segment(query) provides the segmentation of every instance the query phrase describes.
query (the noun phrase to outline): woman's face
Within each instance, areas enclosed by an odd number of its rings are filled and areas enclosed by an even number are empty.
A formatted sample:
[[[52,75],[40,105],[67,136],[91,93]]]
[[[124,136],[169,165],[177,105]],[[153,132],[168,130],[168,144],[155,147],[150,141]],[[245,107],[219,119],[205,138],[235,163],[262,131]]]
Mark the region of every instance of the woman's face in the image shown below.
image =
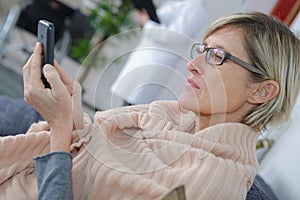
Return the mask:
[[[220,66],[211,65],[205,61],[206,51],[192,60],[187,64],[187,68],[191,74],[187,78],[186,86],[185,87],[179,98],[179,102],[182,107],[202,116],[209,116],[221,114],[232,115],[233,118],[241,113],[245,113],[249,106],[247,106],[247,99],[251,90],[249,86],[251,84],[248,80],[247,73],[249,73],[246,69],[228,59]],[[226,27],[216,31],[207,38],[204,42],[205,45],[209,47],[218,47],[239,58],[249,63],[249,59],[243,45],[242,38],[242,34],[238,28]]]

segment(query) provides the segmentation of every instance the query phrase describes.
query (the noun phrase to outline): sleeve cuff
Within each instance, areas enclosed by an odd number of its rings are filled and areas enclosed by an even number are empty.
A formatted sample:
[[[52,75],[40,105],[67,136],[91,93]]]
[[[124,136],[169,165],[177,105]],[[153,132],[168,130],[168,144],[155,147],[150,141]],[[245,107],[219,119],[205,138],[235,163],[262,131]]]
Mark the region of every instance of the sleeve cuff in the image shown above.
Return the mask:
[[[64,199],[69,200],[73,199],[72,180],[72,157],[70,153],[64,152],[54,152],[46,154],[40,156],[34,157],[38,187],[38,200],[55,199]]]
[[[47,159],[50,159],[50,157],[65,157],[67,160],[67,157],[70,157],[72,160],[72,157],[70,153],[61,151],[56,151],[58,152],[53,152],[37,156],[33,158],[35,161]]]

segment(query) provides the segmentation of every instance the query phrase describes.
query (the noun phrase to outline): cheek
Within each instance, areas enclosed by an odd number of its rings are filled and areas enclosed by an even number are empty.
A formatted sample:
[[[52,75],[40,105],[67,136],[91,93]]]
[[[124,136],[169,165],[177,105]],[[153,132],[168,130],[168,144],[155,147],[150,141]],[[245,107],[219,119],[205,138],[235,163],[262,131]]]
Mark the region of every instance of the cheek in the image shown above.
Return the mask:
[[[243,106],[247,101],[247,95],[243,92],[246,90],[244,90],[241,92],[228,93],[227,102],[227,111],[229,112],[233,112],[237,110]]]
[[[236,79],[227,79],[231,81],[224,82],[224,89],[225,93],[223,98],[227,99],[226,100],[226,112],[233,112],[237,110],[243,106],[247,100],[247,84],[245,83],[245,79],[242,79],[238,77],[234,78]]]
[[[247,89],[246,84],[243,77],[224,77],[219,74],[212,77],[206,78],[205,84],[201,85],[202,90],[196,90],[189,86],[186,86],[184,90],[181,94],[179,98],[179,102],[182,107],[186,109],[190,110],[198,114],[207,115],[233,112],[237,110],[246,102],[247,96]]]

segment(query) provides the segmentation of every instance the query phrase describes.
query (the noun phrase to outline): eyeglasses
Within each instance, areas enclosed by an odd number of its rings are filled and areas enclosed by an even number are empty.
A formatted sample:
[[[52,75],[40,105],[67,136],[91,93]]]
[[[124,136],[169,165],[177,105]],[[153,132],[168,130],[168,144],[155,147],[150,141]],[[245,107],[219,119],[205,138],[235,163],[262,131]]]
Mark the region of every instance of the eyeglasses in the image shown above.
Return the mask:
[[[262,71],[246,62],[234,56],[227,52],[222,49],[214,47],[208,47],[200,43],[195,43],[192,47],[190,56],[191,56],[192,59],[196,58],[196,57],[205,52],[207,52],[206,55],[206,61],[207,63],[219,66],[223,64],[226,59],[229,59],[243,67],[248,70],[255,73],[262,75],[264,75],[264,73]]]

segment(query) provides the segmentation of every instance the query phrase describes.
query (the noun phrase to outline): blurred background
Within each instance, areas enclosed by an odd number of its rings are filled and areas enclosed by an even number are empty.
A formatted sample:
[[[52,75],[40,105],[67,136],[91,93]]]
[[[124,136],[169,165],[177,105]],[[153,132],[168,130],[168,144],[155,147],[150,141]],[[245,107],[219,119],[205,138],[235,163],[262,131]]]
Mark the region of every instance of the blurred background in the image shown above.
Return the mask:
[[[112,94],[110,88],[123,66],[127,58],[127,52],[137,46],[141,35],[141,26],[134,20],[133,13],[134,8],[131,0],[15,0],[1,0],[0,7],[0,95],[6,95],[15,98],[23,98],[22,67],[29,56],[36,42],[36,31],[37,21],[42,18],[47,19],[55,23],[55,58],[68,72],[82,84],[84,108],[86,112],[92,115],[97,110],[104,110],[123,105],[123,100]],[[225,2],[221,0],[203,0],[203,4],[208,14],[202,26],[204,31],[209,24],[222,15],[236,11],[255,10],[278,16],[299,35],[300,31],[299,0],[229,0]],[[168,82],[174,92],[171,96],[163,96],[162,99],[176,99],[180,90],[184,85],[184,80],[178,80],[170,75]],[[175,69],[178,74],[186,75],[185,63],[180,69]],[[154,0],[153,3],[157,8],[167,0]]]

